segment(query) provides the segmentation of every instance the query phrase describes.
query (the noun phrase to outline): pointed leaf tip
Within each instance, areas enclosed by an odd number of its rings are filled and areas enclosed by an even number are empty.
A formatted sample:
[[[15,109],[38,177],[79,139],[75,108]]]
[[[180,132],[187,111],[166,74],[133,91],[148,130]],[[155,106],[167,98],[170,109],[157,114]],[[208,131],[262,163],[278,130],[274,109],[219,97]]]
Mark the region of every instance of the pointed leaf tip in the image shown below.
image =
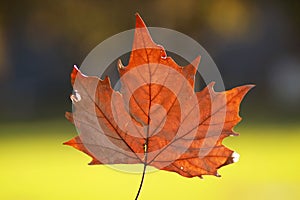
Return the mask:
[[[75,82],[76,77],[79,70],[77,66],[75,65],[74,64],[73,69],[71,73],[71,85],[73,86]]]
[[[118,69],[123,70],[125,69],[125,67],[122,62],[121,59],[120,60],[119,58],[117,63]]]
[[[134,14],[136,15],[136,28],[146,28],[146,26],[143,20],[139,14],[138,13]]]
[[[247,86],[251,89],[256,87],[256,85],[254,84],[247,84],[249,85],[245,85]]]
[[[65,118],[69,121],[74,124],[73,114],[70,112],[65,112]]]
[[[63,145],[73,146],[71,145],[74,144],[74,138],[70,140],[63,143]]]
[[[200,55],[198,56],[193,60],[191,64],[193,65],[195,69],[197,69],[199,64],[200,64],[201,56]]]

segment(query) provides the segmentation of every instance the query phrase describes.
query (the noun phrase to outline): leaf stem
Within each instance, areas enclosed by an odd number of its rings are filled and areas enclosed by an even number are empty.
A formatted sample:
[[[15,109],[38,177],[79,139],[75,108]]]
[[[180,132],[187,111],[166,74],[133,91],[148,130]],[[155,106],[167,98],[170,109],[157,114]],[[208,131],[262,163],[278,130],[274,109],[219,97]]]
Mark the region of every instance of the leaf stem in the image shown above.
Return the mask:
[[[138,191],[136,195],[135,200],[138,200],[139,195],[141,191],[144,179],[147,165],[145,162],[144,165],[142,177]]]

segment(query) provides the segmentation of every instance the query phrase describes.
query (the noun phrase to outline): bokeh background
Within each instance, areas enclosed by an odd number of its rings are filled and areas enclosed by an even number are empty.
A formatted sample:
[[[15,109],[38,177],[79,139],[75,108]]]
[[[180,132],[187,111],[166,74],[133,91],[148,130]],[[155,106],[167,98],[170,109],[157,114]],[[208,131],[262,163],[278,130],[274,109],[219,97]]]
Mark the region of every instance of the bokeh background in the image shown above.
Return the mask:
[[[183,1],[161,0],[146,1],[46,0],[2,1],[0,3],[0,164],[0,199],[133,199],[140,181],[140,175],[125,174],[103,166],[87,166],[88,157],[68,147],[62,146],[62,142],[66,141],[77,134],[75,128],[64,119],[64,112],[72,110],[69,95],[72,90],[69,77],[73,64],[80,65],[84,58],[94,47],[107,38],[122,31],[134,28],[135,13],[139,12],[148,26],[163,27],[179,31],[198,41],[209,53],[217,65],[222,75],[226,88],[253,82],[257,87],[248,94],[241,107],[241,113],[243,120],[235,130],[241,133],[240,137],[226,139],[224,143],[241,154],[240,162],[220,170],[222,178],[207,177],[203,180],[183,178],[174,173],[162,172],[147,174],[140,199],[300,199],[300,169],[300,122],[300,4],[297,0],[276,1],[224,0],[187,0]]]

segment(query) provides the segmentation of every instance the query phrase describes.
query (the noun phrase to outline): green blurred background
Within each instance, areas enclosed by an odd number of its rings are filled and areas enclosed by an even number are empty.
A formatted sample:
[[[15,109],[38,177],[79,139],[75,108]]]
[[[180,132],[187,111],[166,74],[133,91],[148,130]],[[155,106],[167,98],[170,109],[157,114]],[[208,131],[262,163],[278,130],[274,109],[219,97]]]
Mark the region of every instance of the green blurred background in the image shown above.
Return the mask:
[[[193,0],[177,1],[165,0],[141,1],[51,0],[41,1],[35,0],[25,1],[0,1],[0,167],[0,199],[8,200],[57,199],[134,199],[140,180],[140,174],[128,174],[119,172],[104,166],[88,166],[89,157],[61,144],[77,134],[75,128],[64,119],[64,112],[72,110],[69,95],[72,90],[69,77],[73,64],[80,64],[88,53],[97,45],[107,38],[122,31],[134,28],[135,13],[139,12],[148,26],[164,27],[179,31],[198,41],[210,54],[216,63],[223,77],[226,88],[249,83],[258,85],[246,98],[240,107],[243,120],[235,130],[242,134],[238,137],[225,139],[224,143],[242,155],[238,163],[220,169],[221,178],[206,176],[203,181],[197,178],[188,179],[171,172],[159,172],[147,174],[140,199],[300,199],[300,157],[300,127],[299,123],[300,103],[300,4],[297,0],[277,1],[223,0]]]

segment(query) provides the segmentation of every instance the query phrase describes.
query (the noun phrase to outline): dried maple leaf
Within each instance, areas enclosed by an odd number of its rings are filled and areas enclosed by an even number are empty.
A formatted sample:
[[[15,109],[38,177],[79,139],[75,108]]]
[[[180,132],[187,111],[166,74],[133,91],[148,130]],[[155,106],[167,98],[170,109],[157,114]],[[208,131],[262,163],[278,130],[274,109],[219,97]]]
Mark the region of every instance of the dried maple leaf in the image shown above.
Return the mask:
[[[118,67],[120,75],[121,87],[120,92],[112,89],[109,78],[102,80],[96,77],[90,77],[83,75],[75,66],[71,75],[71,82],[75,93],[71,97],[74,108],[73,113],[66,112],[66,118],[76,125],[79,132],[78,136],[65,143],[89,155],[93,159],[90,164],[144,164],[144,172],[137,198],[144,178],[146,166],[150,165],[159,169],[175,172],[186,177],[202,177],[202,175],[212,175],[219,176],[216,170],[223,166],[234,162],[235,156],[234,152],[222,145],[222,141],[226,136],[237,135],[232,129],[241,119],[238,114],[240,104],[244,96],[253,86],[249,85],[238,87],[222,92],[214,92],[212,83],[200,92],[194,92],[194,79],[197,67],[200,61],[200,57],[196,58],[190,65],[183,67],[177,65],[172,58],[166,56],[165,50],[153,42],[147,29],[140,16],[136,14],[136,27],[133,46],[128,66],[124,67],[119,60]]]

